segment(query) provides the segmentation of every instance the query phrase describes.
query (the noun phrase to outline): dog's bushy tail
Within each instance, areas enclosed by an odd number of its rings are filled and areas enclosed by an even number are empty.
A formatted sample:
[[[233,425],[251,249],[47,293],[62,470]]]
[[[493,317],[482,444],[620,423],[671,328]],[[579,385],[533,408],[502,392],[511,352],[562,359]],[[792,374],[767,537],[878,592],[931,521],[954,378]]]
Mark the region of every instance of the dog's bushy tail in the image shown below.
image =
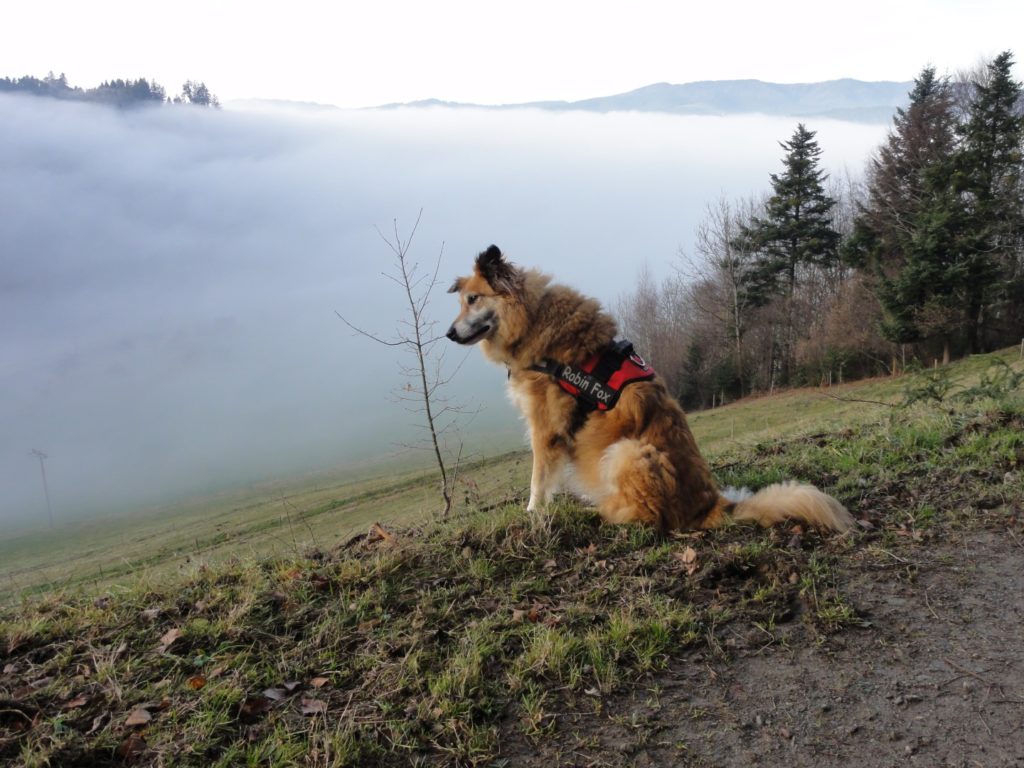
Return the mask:
[[[746,490],[738,491],[726,489],[718,506],[706,521],[706,527],[717,527],[728,520],[753,521],[765,527],[786,520],[803,522],[818,528],[841,532],[851,529],[854,525],[854,519],[840,502],[811,485],[789,481],[770,485],[754,493]]]

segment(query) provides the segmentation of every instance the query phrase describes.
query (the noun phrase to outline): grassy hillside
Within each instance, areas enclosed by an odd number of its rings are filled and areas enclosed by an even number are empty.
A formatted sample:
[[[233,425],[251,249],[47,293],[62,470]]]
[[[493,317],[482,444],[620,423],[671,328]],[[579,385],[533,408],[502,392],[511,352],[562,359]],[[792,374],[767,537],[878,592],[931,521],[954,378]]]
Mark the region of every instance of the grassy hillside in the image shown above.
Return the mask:
[[[788,525],[762,531],[744,527],[662,538],[645,529],[603,526],[586,507],[564,499],[545,517],[529,517],[513,494],[527,479],[522,455],[505,457],[468,471],[461,506],[448,522],[429,520],[430,484],[417,475],[291,494],[281,499],[230,500],[183,518],[193,529],[156,522],[124,537],[134,553],[125,562],[148,565],[128,578],[95,570],[105,553],[98,537],[95,554],[60,567],[63,581],[107,579],[87,588],[54,590],[4,612],[0,622],[0,764],[33,766],[178,765],[515,765],[542,754],[549,763],[634,764],[635,754],[611,761],[601,740],[610,723],[637,734],[650,732],[647,721],[630,723],[616,702],[636,689],[660,697],[673,664],[725,664],[735,655],[791,644],[821,645],[870,624],[848,587],[851,572],[877,573],[912,560],[914,549],[943,542],[953,531],[989,528],[1024,536],[1024,400],[1018,374],[987,356],[957,366],[953,392],[937,378],[922,375],[747,401],[696,416],[691,421],[723,484],[755,486],[795,476],[836,493],[860,522],[860,531],[843,537],[826,537]],[[685,743],[661,744],[678,764],[709,765]],[[385,523],[370,536],[339,535],[377,519]],[[186,564],[173,546],[200,537]]]
[[[56,530],[0,536],[0,606],[25,595],[84,586],[99,588],[131,576],[158,579],[192,573],[199,564],[214,565],[236,557],[300,555],[307,547],[331,548],[380,519],[396,524],[425,520],[437,506],[431,476],[401,465],[397,472],[391,467],[370,467],[360,475],[350,471],[257,486],[138,513],[66,525]],[[881,379],[826,390],[798,390],[766,398],[751,398],[723,408],[691,415],[690,422],[701,447],[712,462],[742,452],[764,440],[826,430],[884,416],[887,408],[860,400],[899,400],[905,382],[900,379]],[[529,480],[529,460],[523,450],[482,460],[466,467],[463,499],[494,501],[523,491]],[[974,377],[988,365],[984,357],[956,365],[956,378]]]

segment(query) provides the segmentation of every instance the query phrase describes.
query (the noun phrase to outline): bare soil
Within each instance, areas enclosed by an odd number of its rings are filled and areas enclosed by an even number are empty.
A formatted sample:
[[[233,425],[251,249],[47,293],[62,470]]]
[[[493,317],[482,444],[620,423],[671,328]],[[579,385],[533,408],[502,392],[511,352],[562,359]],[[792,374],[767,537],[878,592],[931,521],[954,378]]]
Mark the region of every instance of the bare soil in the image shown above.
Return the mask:
[[[865,625],[825,637],[813,637],[799,620],[766,631],[725,637],[723,653],[698,652],[647,681],[628,697],[592,704],[577,700],[578,712],[557,714],[556,735],[532,745],[512,736],[502,750],[510,766],[841,766],[845,768],[896,766],[944,766],[994,768],[1024,765],[1024,546],[1019,535],[1011,529],[949,533],[944,540],[881,551],[881,558],[843,571],[843,588]]]

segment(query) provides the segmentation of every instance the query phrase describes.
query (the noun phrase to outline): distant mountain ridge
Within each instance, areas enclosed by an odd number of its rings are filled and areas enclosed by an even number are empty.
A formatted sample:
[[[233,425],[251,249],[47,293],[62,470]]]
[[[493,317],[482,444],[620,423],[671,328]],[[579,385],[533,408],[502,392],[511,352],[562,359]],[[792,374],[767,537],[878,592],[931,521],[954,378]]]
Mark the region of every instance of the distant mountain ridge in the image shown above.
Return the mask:
[[[576,101],[546,101],[497,105],[480,105],[434,99],[382,105],[379,109],[436,107],[494,109],[518,109],[529,108],[556,111],[584,111],[604,113],[622,111],[653,112],[687,115],[723,115],[753,113],[797,117],[825,117],[851,121],[876,123],[889,121],[897,108],[906,104],[913,82],[878,81],[868,82],[848,78],[813,83],[783,84],[753,80],[700,81],[682,84],[657,83],[619,94]]]

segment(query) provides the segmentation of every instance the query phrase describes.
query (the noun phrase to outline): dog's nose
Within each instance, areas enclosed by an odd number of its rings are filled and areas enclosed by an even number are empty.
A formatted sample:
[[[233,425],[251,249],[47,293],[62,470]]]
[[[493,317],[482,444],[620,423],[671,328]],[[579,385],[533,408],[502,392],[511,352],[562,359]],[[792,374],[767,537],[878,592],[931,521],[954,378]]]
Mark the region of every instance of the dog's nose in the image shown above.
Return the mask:
[[[454,323],[448,330],[446,334],[447,338],[453,341],[458,341],[458,334],[456,330]]]

